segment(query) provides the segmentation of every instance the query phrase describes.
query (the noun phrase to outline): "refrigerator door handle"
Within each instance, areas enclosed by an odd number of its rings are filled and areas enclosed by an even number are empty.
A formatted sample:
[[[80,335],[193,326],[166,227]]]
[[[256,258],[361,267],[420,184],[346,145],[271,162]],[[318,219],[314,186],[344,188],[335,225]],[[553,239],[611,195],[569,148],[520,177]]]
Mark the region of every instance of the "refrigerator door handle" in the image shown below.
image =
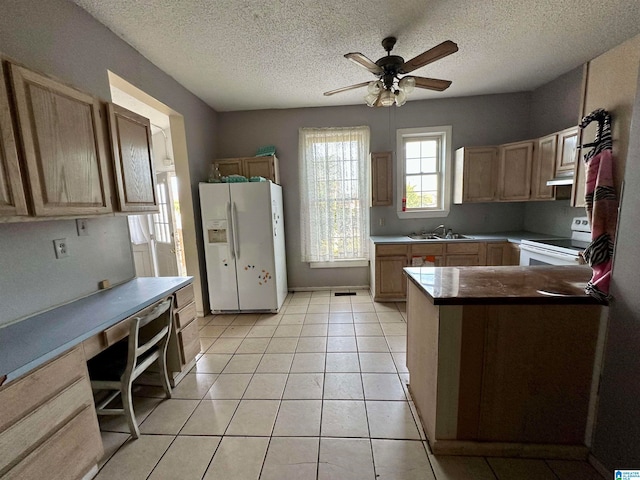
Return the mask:
[[[235,254],[237,259],[241,258],[240,257],[240,251],[238,235],[237,222],[237,213],[236,204],[237,203],[233,202],[232,209],[232,223],[233,237]]]
[[[227,229],[227,241],[230,247],[231,258],[235,259],[235,250],[234,248],[235,236],[233,232],[233,226],[231,206],[231,202],[227,202],[227,224],[228,222]]]

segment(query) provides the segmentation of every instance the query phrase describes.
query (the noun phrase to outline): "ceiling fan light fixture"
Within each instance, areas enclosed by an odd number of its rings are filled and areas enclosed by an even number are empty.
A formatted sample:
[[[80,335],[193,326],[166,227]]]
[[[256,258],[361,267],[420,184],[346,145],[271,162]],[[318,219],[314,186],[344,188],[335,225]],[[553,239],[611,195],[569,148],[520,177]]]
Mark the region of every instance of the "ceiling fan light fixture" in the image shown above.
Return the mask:
[[[393,105],[395,101],[395,96],[393,92],[390,90],[386,89],[381,93],[380,100],[380,104],[385,107],[389,107]]]
[[[415,88],[416,82],[414,77],[406,76],[408,77],[403,77],[399,82],[399,88],[405,92],[406,94],[410,94]]]
[[[370,93],[364,97],[365,103],[366,101],[367,106],[372,107],[374,107],[379,95],[379,93],[375,94],[374,93]]]
[[[401,89],[395,92],[395,102],[398,107],[403,105],[406,103],[407,99],[407,94]]]
[[[369,94],[372,94],[377,96],[381,91],[383,87],[383,86],[382,82],[378,80],[379,81],[374,81],[370,82],[368,86],[368,90]]]

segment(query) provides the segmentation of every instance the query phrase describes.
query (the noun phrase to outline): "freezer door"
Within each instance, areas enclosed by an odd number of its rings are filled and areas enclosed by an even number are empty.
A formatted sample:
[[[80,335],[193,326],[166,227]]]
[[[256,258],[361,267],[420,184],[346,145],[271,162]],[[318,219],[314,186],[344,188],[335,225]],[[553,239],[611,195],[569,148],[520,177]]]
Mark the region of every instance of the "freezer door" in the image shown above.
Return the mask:
[[[212,312],[239,309],[233,230],[232,229],[231,204],[228,184],[204,184],[200,185],[200,194],[207,279],[210,307]]]
[[[274,239],[272,223],[272,207],[270,182],[242,183],[230,184],[232,211],[235,235],[238,293],[240,310],[278,310],[277,288],[274,255]]]

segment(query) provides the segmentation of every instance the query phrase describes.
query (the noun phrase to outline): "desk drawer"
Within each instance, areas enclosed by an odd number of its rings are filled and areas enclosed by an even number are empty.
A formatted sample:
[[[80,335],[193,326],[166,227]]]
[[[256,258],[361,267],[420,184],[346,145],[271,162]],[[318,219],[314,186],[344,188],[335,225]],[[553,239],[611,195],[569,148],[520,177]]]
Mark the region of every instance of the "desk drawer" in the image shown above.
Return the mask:
[[[0,432],[4,431],[9,426],[71,384],[85,375],[86,367],[84,356],[81,348],[75,348],[70,351],[21,378],[8,384],[0,389]]]
[[[65,480],[82,478],[92,466],[98,463],[103,454],[102,443],[93,405],[89,405],[70,421],[9,471],[2,480],[35,479]]]
[[[195,300],[194,293],[193,284],[190,284],[175,292],[175,308],[180,309]]]
[[[28,455],[46,440],[59,430],[81,411],[88,406],[93,407],[93,399],[88,379],[83,377],[43,404],[24,416],[14,424],[0,433],[0,450],[3,454],[0,458],[0,476],[17,461]]]
[[[175,312],[175,319],[177,328],[180,329],[184,328],[194,320],[196,316],[196,307],[194,301],[183,308]]]
[[[129,335],[131,322],[133,317],[122,321],[103,331],[104,341],[107,347],[112,345],[116,343]]]
[[[178,334],[182,362],[185,364],[189,363],[200,351],[200,342],[197,322],[192,322],[180,332]]]

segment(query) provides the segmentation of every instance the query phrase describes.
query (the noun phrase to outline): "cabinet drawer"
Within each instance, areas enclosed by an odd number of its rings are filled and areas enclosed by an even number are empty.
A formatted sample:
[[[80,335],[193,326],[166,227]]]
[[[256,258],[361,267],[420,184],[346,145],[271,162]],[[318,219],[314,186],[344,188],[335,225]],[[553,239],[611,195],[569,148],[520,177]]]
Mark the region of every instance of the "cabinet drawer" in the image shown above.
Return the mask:
[[[107,344],[106,339],[102,332],[93,336],[82,342],[85,357],[86,361],[92,358],[107,348]]]
[[[175,308],[180,309],[193,301],[194,301],[194,293],[193,284],[190,284],[175,292]]]
[[[195,302],[192,302],[180,310],[175,312],[175,319],[177,328],[180,329],[185,327],[195,319],[196,315],[196,309]]]
[[[479,254],[481,247],[481,243],[475,243],[465,242],[455,243],[451,242],[446,244],[446,254]]]
[[[427,244],[417,244],[411,245],[411,255],[418,255],[422,256],[427,255],[442,255],[444,252],[444,244],[440,243],[429,243]]]
[[[82,349],[76,348],[21,378],[3,387],[0,391],[0,433],[30,411],[37,407],[72,383],[85,375],[86,367]]]
[[[75,417],[13,468],[4,476],[2,480],[46,478],[53,480],[81,479],[100,459],[103,454],[102,443],[96,418],[92,405],[88,405]]]
[[[185,364],[189,363],[200,351],[200,345],[197,322],[192,322],[180,332],[178,334],[182,362]]]
[[[104,341],[106,344],[106,346],[110,346],[116,343],[129,335],[131,318],[124,320],[103,331]]]
[[[3,454],[0,458],[0,476],[17,460],[21,459],[30,454],[32,450],[58,430],[87,406],[93,406],[93,400],[90,386],[87,378],[81,378],[50,400],[41,405],[5,430],[0,433],[0,450]]]
[[[390,244],[386,245],[376,245],[376,256],[388,256],[407,255],[409,248],[409,246],[404,244]]]

